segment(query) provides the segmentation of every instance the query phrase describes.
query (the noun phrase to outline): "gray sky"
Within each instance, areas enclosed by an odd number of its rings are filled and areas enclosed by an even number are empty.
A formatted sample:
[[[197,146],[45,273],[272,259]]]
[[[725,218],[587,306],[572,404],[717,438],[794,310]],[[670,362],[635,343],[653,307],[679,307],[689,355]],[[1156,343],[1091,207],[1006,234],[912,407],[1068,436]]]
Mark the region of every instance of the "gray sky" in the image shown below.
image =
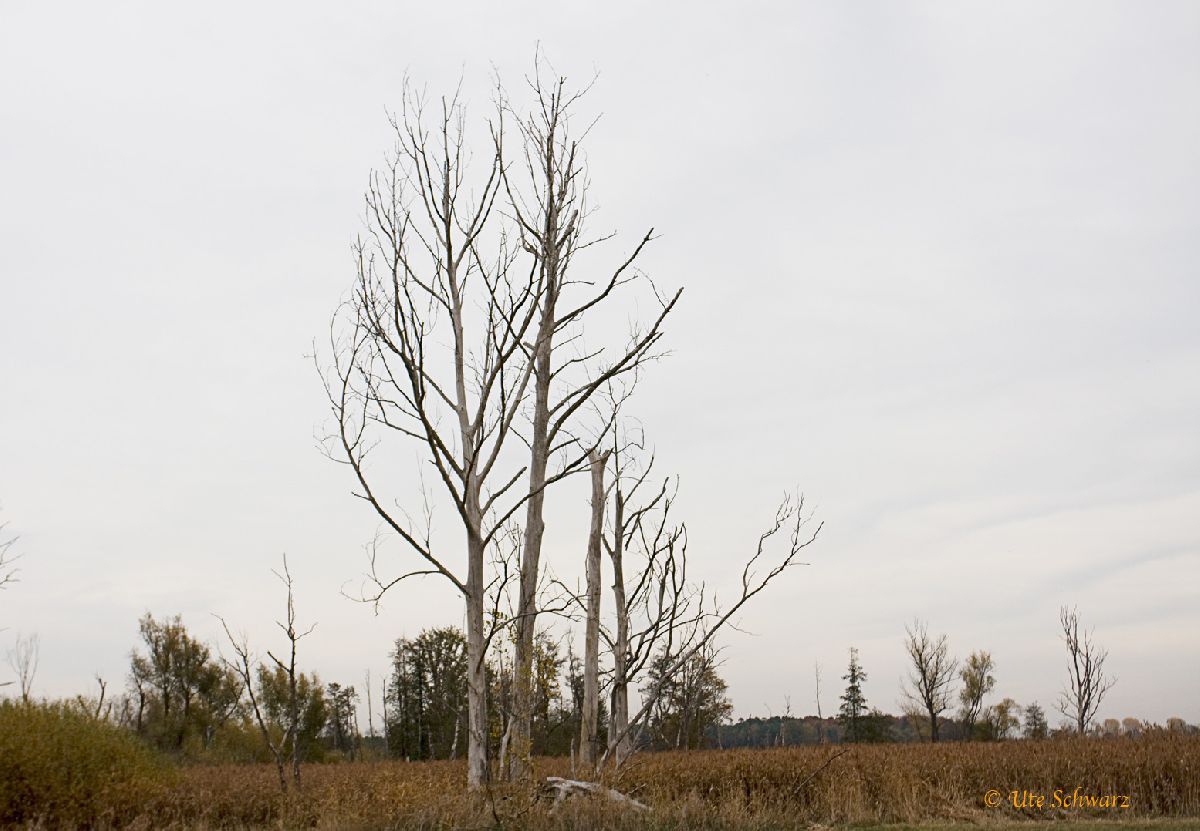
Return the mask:
[[[826,525],[805,566],[774,584],[726,638],[726,673],[738,715],[813,711],[812,664],[823,664],[825,712],[835,709],[849,646],[860,648],[869,704],[897,710],[904,624],[919,614],[958,653],[988,648],[997,660],[997,695],[1050,706],[1066,674],[1056,610],[1077,603],[1119,679],[1099,715],[1200,718],[1200,127],[1200,6],[1193,3],[913,3],[565,4],[278,4],[42,3],[0,2],[0,507],[20,538],[22,582],[0,595],[3,647],[20,631],[41,633],[40,693],[81,692],[95,671],[120,684],[141,613],[180,614],[195,632],[215,642],[220,612],[268,647],[279,596],[269,571],[286,550],[298,582],[301,617],[320,621],[303,658],[327,679],[357,684],[368,667],[381,674],[393,638],[462,619],[450,592],[434,581],[406,586],[378,614],[338,594],[357,579],[377,520],[351,495],[347,472],[319,455],[312,436],[324,416],[321,388],[307,355],[352,278],[349,254],[367,174],[390,145],[384,108],[397,106],[404,74],[440,93],[464,76],[467,99],[482,116],[493,62],[515,94],[538,43],[568,78],[601,77],[584,105],[602,116],[588,147],[598,227],[619,229],[626,244],[652,226],[662,234],[643,263],[660,285],[686,287],[667,337],[674,356],[652,369],[635,402],[665,470],[679,473],[695,571],[727,588],[785,488],[802,488]],[[582,495],[568,489],[552,500],[551,561],[567,572],[581,553]]]

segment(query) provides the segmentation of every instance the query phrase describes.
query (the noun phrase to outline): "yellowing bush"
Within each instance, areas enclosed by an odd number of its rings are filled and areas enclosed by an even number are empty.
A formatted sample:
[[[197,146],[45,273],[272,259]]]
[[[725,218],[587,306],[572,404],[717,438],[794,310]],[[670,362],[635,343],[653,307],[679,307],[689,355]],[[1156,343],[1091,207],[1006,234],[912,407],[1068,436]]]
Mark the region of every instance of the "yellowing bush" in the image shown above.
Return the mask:
[[[0,826],[37,822],[49,827],[80,827],[117,824],[137,814],[147,801],[162,794],[175,779],[174,772],[128,732],[81,711],[77,706],[59,703],[22,703],[0,700]]]

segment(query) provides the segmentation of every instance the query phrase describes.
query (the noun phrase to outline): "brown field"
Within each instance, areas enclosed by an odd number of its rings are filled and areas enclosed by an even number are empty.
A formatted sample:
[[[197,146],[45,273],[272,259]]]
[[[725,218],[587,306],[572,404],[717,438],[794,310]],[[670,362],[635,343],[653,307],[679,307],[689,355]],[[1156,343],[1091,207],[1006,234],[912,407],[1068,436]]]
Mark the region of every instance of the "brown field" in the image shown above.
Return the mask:
[[[888,745],[644,754],[610,784],[652,806],[648,814],[575,799],[556,809],[544,794],[495,788],[482,798],[468,799],[463,795],[464,767],[461,762],[401,762],[347,763],[305,767],[303,794],[283,798],[273,766],[200,766],[182,769],[173,783],[142,804],[133,816],[108,815],[108,823],[138,828],[207,828],[440,829],[444,828],[787,829],[834,826],[956,827],[964,825],[1037,827],[1032,821],[1075,821],[1073,827],[1173,828],[1200,828],[1200,737],[1164,735],[1141,739],[918,745]],[[1077,786],[1082,794],[1128,796],[1129,808],[1054,807],[1049,804],[1056,788],[1071,794]],[[1009,792],[1044,793],[1048,804],[1043,808],[1014,809]],[[539,759],[538,776],[571,774],[566,759]],[[983,797],[990,788],[1004,794],[1005,804],[988,809]]]

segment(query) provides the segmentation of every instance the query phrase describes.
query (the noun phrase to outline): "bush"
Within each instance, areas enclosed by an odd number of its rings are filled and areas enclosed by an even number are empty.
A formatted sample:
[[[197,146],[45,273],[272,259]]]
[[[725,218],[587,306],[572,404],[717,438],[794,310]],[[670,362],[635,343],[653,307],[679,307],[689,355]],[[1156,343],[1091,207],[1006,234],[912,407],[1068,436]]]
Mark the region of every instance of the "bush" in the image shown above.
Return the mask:
[[[22,703],[0,700],[0,825],[36,822],[52,827],[76,827],[119,824],[136,814],[145,801],[161,794],[175,779],[175,772],[125,730],[85,713],[78,705],[63,703]]]

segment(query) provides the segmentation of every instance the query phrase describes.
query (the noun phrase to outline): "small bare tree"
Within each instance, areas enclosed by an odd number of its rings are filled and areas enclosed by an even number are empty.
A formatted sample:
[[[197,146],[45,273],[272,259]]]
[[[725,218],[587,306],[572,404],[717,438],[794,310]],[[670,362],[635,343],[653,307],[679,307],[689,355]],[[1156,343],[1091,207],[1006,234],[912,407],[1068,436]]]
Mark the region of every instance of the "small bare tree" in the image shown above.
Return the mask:
[[[39,636],[35,633],[24,637],[18,634],[14,647],[8,651],[7,656],[9,665],[16,674],[22,703],[26,705],[31,704],[32,688],[38,667],[39,659]]]
[[[1083,736],[1095,716],[1104,697],[1117,680],[1105,675],[1104,666],[1108,653],[1093,641],[1091,631],[1080,631],[1079,617],[1075,608],[1068,609],[1065,605],[1060,611],[1060,623],[1069,655],[1067,684],[1060,694],[1056,707],[1064,716],[1073,720],[1078,733]]]
[[[282,572],[272,571],[286,588],[286,620],[276,622],[287,638],[289,649],[286,662],[268,651],[267,655],[285,675],[287,684],[285,733],[281,740],[276,741],[265,719],[263,706],[255,692],[254,675],[255,661],[252,657],[246,636],[235,638],[224,619],[219,617],[237,660],[225,662],[241,679],[247,694],[255,720],[266,745],[276,764],[281,788],[285,793],[288,789],[288,779],[285,771],[290,764],[292,782],[298,790],[301,785],[301,762],[304,750],[300,743],[301,719],[297,666],[297,643],[315,629],[316,623],[301,632],[296,623],[293,580],[284,554]]]
[[[815,686],[815,698],[818,722],[817,725],[817,732],[818,744],[825,744],[825,728],[821,703],[821,670],[819,661],[814,662]]]
[[[98,686],[98,694],[95,699],[81,694],[75,697],[75,701],[80,711],[98,720],[110,720],[113,715],[113,702],[107,700],[107,683],[98,672],[94,677]]]
[[[912,663],[912,669],[909,676],[909,688],[905,692],[907,698],[914,706],[922,709],[929,719],[931,743],[939,740],[939,716],[951,707],[951,687],[954,680],[957,663],[949,654],[948,640],[944,634],[934,638],[928,633],[926,624],[918,619],[911,627],[906,627],[906,649]]]
[[[8,522],[0,523],[0,590],[17,581],[17,570],[14,564],[17,557],[12,554],[12,546],[17,541],[15,537],[8,536],[7,532]]]

